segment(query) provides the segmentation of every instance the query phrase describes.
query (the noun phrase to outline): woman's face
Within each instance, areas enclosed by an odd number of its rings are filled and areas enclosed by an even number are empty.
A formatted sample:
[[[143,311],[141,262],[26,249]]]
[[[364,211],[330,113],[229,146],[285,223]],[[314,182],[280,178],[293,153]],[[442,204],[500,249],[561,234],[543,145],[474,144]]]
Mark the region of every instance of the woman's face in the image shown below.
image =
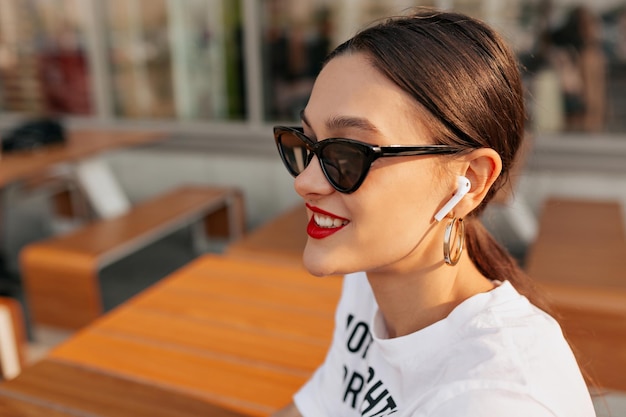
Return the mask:
[[[445,156],[413,156],[406,157],[380,158],[374,162],[367,177],[358,190],[351,194],[343,194],[335,190],[324,177],[316,157],[295,180],[295,189],[307,204],[310,221],[308,229],[309,236],[303,257],[306,268],[315,275],[343,274],[358,271],[383,272],[404,272],[437,266],[443,262],[442,250],[443,228],[432,217],[450,196],[450,186],[456,177],[442,166]],[[419,108],[409,96],[375,69],[364,54],[347,54],[335,58],[328,63],[317,78],[309,101],[303,113],[303,127],[306,135],[319,141],[332,137],[350,138],[376,145],[420,145],[433,143],[420,115]]]

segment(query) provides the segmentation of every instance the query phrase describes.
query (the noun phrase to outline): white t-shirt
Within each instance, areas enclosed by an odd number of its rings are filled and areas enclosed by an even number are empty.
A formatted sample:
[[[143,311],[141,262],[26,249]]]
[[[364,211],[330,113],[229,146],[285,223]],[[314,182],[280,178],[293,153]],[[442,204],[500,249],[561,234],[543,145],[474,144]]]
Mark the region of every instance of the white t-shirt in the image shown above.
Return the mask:
[[[459,305],[444,319],[419,331],[405,336],[390,339],[364,272],[345,276],[342,296],[336,312],[333,341],[324,363],[294,397],[295,404],[304,417],[364,416],[465,417],[593,417],[595,413],[590,396],[572,352],[555,320],[534,306],[506,281],[491,291],[473,296]]]

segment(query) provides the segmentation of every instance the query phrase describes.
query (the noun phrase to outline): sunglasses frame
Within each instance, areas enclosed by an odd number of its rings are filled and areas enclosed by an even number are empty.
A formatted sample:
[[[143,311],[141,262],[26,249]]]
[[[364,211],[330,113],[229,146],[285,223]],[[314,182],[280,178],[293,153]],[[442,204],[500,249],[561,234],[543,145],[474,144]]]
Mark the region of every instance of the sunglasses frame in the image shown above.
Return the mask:
[[[304,144],[309,153],[306,159],[304,169],[308,166],[313,156],[317,156],[322,172],[333,188],[342,193],[349,194],[357,190],[365,179],[373,162],[378,159],[384,157],[418,156],[423,155],[448,155],[460,153],[462,149],[447,145],[398,145],[378,146],[347,138],[328,138],[316,142],[304,134],[303,127],[275,126],[273,130],[275,140],[282,162],[293,177],[297,177],[301,173],[295,171],[289,163],[283,151],[281,136],[285,133],[295,134]],[[362,172],[355,184],[347,188],[340,185],[330,176],[323,160],[322,155],[325,148],[334,143],[340,143],[359,148],[365,157]]]

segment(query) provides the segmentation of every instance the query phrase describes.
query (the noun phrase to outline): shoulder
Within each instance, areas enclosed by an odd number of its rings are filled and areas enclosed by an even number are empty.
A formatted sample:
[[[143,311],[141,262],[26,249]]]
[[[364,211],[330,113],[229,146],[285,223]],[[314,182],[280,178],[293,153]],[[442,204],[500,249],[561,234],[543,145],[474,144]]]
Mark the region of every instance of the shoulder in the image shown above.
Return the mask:
[[[442,417],[453,416],[476,417],[505,415],[509,417],[566,417],[556,413],[548,407],[535,399],[515,390],[505,389],[501,387],[493,387],[487,388],[450,386],[445,390],[438,392],[430,403],[409,414],[413,417]],[[458,388],[461,392],[455,392]],[[592,415],[583,415],[588,417]],[[579,417],[583,417],[580,413]]]
[[[431,363],[446,366],[447,371],[431,369],[441,384],[432,386],[431,396],[421,398],[439,411],[424,415],[434,416],[457,415],[452,410],[476,410],[475,414],[462,414],[467,416],[476,415],[500,415],[505,410],[515,410],[512,416],[593,416],[593,406],[585,383],[571,349],[564,337],[558,324],[553,318],[533,305],[516,291],[510,283],[505,283],[488,294],[484,294],[463,305],[449,317],[457,337],[454,343],[447,348],[443,346]],[[430,369],[431,364],[425,364],[426,369]]]
[[[548,314],[534,306],[523,296],[518,293],[510,283],[506,282],[486,295],[483,300],[474,300],[472,305],[464,306],[464,311],[454,311],[450,318],[459,335],[458,346],[451,348],[466,360],[474,358],[472,370],[479,376],[486,375],[490,377],[496,376],[501,380],[510,380],[523,383],[537,383],[539,379],[549,380],[554,377],[554,370],[561,376],[580,376],[580,372],[572,351],[557,321]]]

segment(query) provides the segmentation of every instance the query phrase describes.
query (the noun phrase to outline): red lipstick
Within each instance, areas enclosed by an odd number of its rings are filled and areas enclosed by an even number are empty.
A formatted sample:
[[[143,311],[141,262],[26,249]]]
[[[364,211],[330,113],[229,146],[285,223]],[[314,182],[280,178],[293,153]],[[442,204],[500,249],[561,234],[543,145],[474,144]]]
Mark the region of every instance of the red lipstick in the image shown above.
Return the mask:
[[[313,212],[313,214],[310,219],[307,228],[307,232],[310,237],[316,239],[322,239],[331,235],[335,233],[340,230],[348,224],[348,219],[337,216],[313,206],[306,204],[306,207]],[[315,220],[315,214],[318,214],[332,220],[338,219],[337,220],[341,221],[341,225],[337,226],[330,225],[326,226],[319,226]]]

